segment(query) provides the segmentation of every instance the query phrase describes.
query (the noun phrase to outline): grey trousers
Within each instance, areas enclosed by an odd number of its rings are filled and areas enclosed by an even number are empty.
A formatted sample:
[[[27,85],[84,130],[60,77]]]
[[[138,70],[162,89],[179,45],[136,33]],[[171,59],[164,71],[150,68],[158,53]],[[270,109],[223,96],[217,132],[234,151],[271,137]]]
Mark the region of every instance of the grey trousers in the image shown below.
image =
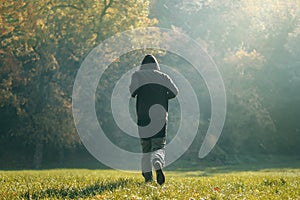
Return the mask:
[[[143,151],[142,162],[142,172],[144,173],[148,172],[152,172],[152,163],[157,162],[159,162],[161,167],[163,167],[165,164],[165,151],[166,141],[166,137],[164,137],[160,138],[142,139],[141,138],[142,153]]]

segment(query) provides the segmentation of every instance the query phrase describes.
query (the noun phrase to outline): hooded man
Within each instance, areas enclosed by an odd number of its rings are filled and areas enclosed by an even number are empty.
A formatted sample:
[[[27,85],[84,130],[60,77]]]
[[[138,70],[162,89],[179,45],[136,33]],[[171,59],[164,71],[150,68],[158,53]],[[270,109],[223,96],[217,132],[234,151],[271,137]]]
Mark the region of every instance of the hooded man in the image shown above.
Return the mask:
[[[157,181],[161,186],[165,181],[165,177],[162,169],[165,163],[165,154],[166,136],[168,116],[168,100],[174,98],[178,93],[178,89],[170,77],[166,74],[160,71],[159,65],[156,59],[153,55],[146,55],[142,62],[140,69],[133,73],[130,86],[131,97],[136,98],[136,107],[138,130],[141,141],[142,150],[143,154],[142,159],[142,174],[146,182],[152,181],[152,165],[156,172],[156,177]]]

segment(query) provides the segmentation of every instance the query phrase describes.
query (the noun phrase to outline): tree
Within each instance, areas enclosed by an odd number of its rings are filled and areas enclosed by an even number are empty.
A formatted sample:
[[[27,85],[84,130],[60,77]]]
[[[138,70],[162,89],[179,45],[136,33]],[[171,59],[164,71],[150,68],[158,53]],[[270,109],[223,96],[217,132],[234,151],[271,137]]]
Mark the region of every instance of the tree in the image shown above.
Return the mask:
[[[282,113],[289,108],[291,101],[294,106],[299,111],[298,95],[290,95],[297,93],[295,88],[299,84],[298,80],[299,50],[299,19],[300,3],[293,1],[274,0],[262,1],[233,1],[229,0],[221,1],[208,0],[200,1],[177,1],[171,2],[164,0],[152,4],[152,17],[158,18],[160,25],[181,30],[199,41],[216,62],[223,76],[227,90],[228,112],[224,132],[218,145],[229,153],[251,153],[255,152],[262,153],[286,153],[292,150],[282,149],[281,141],[287,141],[285,145],[289,144],[294,147],[294,151],[299,140],[286,140],[287,136],[295,139],[297,127],[294,122],[298,115],[294,113],[280,117],[276,113]],[[293,76],[293,86],[287,82],[289,76]],[[286,121],[293,122],[285,126]]]
[[[108,0],[96,1],[92,0],[84,1],[80,0],[63,2],[56,0],[44,0],[40,1],[30,0],[21,2],[1,0],[0,30],[1,46],[0,50],[4,57],[11,56],[11,59],[16,60],[17,66],[10,64],[4,60],[1,64],[1,76],[7,77],[1,83],[0,92],[4,94],[0,101],[1,108],[11,105],[17,110],[19,125],[14,127],[12,133],[17,136],[25,138],[25,143],[35,144],[34,164],[37,168],[41,166],[44,144],[52,144],[61,149],[74,146],[80,142],[76,133],[71,115],[71,95],[74,78],[76,71],[89,51],[106,38],[118,32],[129,29],[153,24],[155,20],[148,20],[148,1],[137,0],[128,0],[122,1]],[[12,71],[13,67],[18,69]]]

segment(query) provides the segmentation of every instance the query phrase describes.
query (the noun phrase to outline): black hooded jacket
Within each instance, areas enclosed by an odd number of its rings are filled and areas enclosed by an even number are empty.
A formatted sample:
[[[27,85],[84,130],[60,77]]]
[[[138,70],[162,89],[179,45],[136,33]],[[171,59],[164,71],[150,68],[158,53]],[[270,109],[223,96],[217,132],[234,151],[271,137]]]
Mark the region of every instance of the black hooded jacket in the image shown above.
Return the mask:
[[[136,109],[138,121],[138,126],[147,126],[151,122],[149,114],[149,111],[152,106],[156,104],[160,105],[164,108],[165,112],[163,113],[164,117],[159,119],[163,120],[162,122],[164,125],[161,130],[154,135],[146,136],[141,133],[141,128],[139,131],[140,136],[143,135],[142,138],[166,137],[166,130],[168,111],[168,100],[175,97],[178,93],[178,89],[170,77],[166,74],[160,71],[159,65],[157,61],[153,55],[147,55],[143,60],[140,69],[133,74],[130,87],[130,92],[132,97],[137,97],[136,104]]]

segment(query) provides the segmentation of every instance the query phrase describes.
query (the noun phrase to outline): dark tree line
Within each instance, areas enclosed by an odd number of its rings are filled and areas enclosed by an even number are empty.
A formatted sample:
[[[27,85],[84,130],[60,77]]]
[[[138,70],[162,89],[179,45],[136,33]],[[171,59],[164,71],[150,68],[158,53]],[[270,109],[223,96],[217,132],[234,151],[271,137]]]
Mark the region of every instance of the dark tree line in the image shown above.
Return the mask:
[[[179,0],[173,1],[161,0],[157,1],[129,0],[122,1],[108,0],[94,1],[96,0],[64,2],[53,0],[32,1],[10,1],[2,0],[0,5],[0,159],[6,161],[23,162],[26,158],[36,167],[40,167],[43,161],[51,158],[51,154],[43,158],[49,151],[64,159],[64,152],[70,152],[84,149],[76,132],[72,117],[71,96],[75,75],[83,60],[92,49],[108,37],[125,30],[156,25],[184,32],[199,42],[212,57],[219,67],[225,83],[228,103],[226,123],[221,138],[210,158],[224,157],[225,161],[232,155],[240,154],[297,155],[299,151],[300,133],[300,95],[299,91],[300,81],[300,26],[299,21],[300,3],[292,0],[285,1],[281,0],[253,1],[207,1],[185,1]],[[100,120],[111,134],[109,138],[125,148],[132,145],[132,138],[124,137],[112,118],[109,100],[113,86],[120,76],[130,68],[126,64],[139,62],[138,57],[143,55],[145,51],[138,51],[124,56],[110,66],[99,84],[104,86],[97,94],[97,111],[103,113]],[[173,55],[154,51],[160,60],[174,66],[190,80],[198,94],[201,108],[204,114],[201,119],[198,137],[187,153],[185,159],[194,159],[201,144],[203,134],[209,125],[210,111],[209,95],[204,82],[194,77],[193,71],[183,70],[191,67],[184,60]],[[170,121],[170,139],[177,128],[180,114],[178,109],[173,109]],[[22,155],[26,155],[22,161]]]

